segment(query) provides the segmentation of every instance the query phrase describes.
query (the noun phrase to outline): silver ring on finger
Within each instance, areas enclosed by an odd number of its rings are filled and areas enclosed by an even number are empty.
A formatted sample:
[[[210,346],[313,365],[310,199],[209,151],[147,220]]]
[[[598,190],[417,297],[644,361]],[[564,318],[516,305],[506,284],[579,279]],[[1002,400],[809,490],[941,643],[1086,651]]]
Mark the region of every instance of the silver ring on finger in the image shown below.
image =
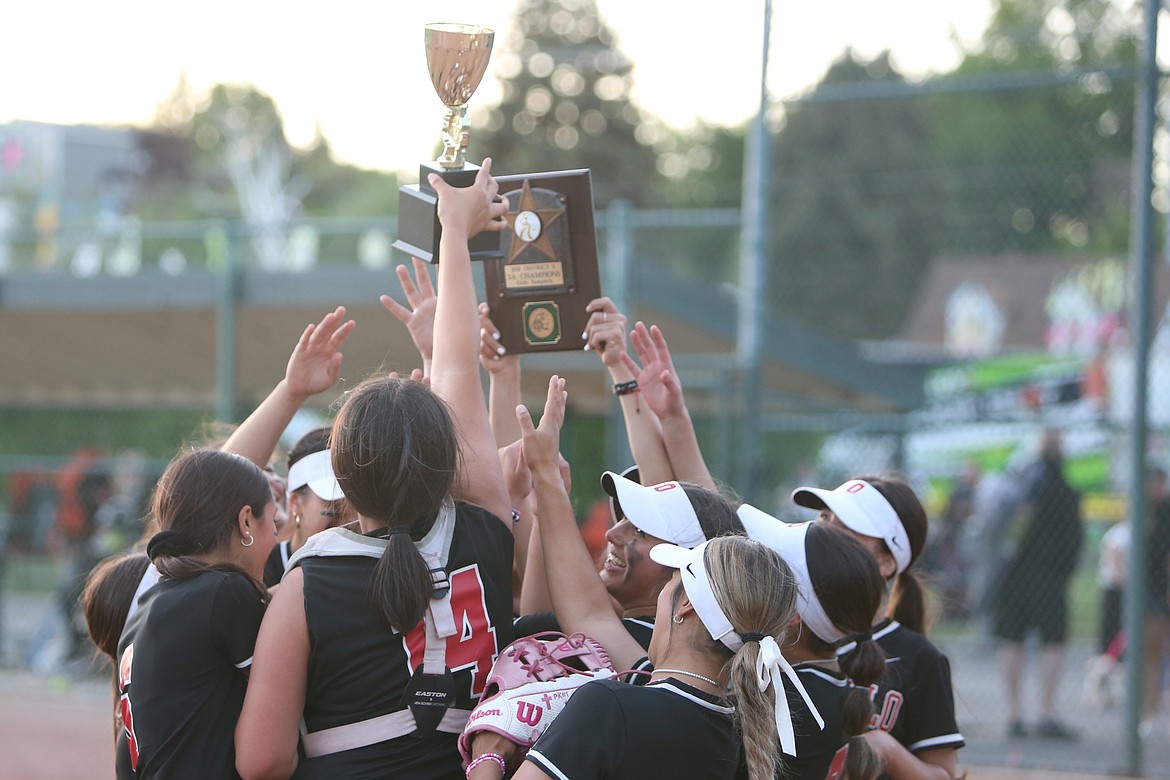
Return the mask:
[[[603,316],[603,322],[607,322],[608,318],[608,314],[607,310],[602,312]]]

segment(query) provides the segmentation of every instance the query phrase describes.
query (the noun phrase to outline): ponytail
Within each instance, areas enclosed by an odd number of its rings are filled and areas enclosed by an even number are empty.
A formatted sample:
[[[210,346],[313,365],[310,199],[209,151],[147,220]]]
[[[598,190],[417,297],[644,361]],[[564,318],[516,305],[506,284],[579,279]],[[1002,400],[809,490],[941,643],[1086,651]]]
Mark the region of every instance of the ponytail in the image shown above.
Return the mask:
[[[761,691],[757,669],[761,648],[760,640],[782,642],[789,623],[796,610],[797,585],[793,573],[780,555],[768,547],[742,536],[728,535],[711,540],[705,552],[704,562],[715,598],[731,625],[745,641],[726,664],[724,670],[736,699],[736,721],[743,743],[749,780],[772,780],[782,768],[776,719],[776,696],[786,696],[781,680],[775,678],[772,684]],[[727,653],[727,649],[722,643],[712,640],[716,652]],[[682,588],[675,591],[675,598],[681,598]]]
[[[914,571],[908,568],[896,577],[887,611],[887,616],[893,618],[903,625],[921,634],[927,634],[927,612],[925,588]]]
[[[377,619],[385,625],[402,633],[409,632],[422,620],[433,593],[433,580],[428,566],[412,541],[407,527],[398,526],[389,529],[386,547],[376,565],[371,581],[371,602]]]
[[[736,702],[737,720],[744,748],[749,780],[772,780],[777,774],[778,762],[777,757],[778,735],[775,717],[775,696],[787,695],[779,682],[761,691],[757,678],[756,665],[760,650],[759,641],[746,642],[734,655],[729,664],[729,675]]]
[[[412,630],[424,616],[434,588],[430,569],[411,539],[421,539],[431,530],[445,499],[451,494],[458,461],[458,439],[452,419],[443,401],[422,383],[385,376],[368,379],[349,392],[333,423],[329,439],[333,470],[349,504],[358,514],[380,528],[379,532],[388,542],[374,570],[369,591],[372,612],[380,622],[403,633]]]
[[[848,748],[844,776],[852,780],[873,780],[883,771],[883,763],[877,752],[863,736],[869,729],[874,712],[873,702],[866,687],[853,686],[847,695],[843,707],[843,733]]]
[[[885,676],[886,668],[886,656],[879,644],[868,634],[861,636],[854,637],[853,641],[855,646],[846,653],[837,657],[842,669],[856,685],[867,687],[879,681]]]

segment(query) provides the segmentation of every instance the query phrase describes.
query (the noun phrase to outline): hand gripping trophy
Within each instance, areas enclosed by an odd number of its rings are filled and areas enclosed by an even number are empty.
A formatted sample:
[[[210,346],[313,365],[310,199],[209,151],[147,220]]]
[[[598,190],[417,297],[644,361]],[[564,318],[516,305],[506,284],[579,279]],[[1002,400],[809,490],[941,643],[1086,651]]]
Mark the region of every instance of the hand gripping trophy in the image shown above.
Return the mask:
[[[425,26],[425,45],[428,68],[433,86],[446,108],[442,131],[443,151],[437,161],[420,164],[419,184],[403,186],[399,191],[399,239],[393,244],[396,248],[428,262],[437,263],[441,228],[436,213],[437,195],[427,182],[429,173],[437,173],[453,186],[469,186],[480,167],[465,161],[465,151],[470,141],[470,132],[466,117],[468,102],[478,87],[486,71],[494,41],[494,31],[480,26],[454,23],[433,23]],[[498,235],[485,233],[471,239],[469,248],[473,260],[498,258],[500,254]]]

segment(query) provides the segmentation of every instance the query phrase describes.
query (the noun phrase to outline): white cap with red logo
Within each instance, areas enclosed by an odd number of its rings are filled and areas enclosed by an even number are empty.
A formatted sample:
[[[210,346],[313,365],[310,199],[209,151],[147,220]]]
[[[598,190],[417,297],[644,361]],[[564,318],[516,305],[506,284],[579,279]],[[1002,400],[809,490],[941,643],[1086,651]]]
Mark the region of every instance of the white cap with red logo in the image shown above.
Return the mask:
[[[604,491],[617,500],[626,519],[643,532],[678,546],[693,548],[704,542],[706,538],[696,513],[683,487],[677,482],[666,482],[651,486],[645,486],[614,473],[606,471],[601,480]]]
[[[841,485],[832,491],[809,487],[798,487],[792,494],[793,501],[802,506],[815,509],[829,508],[847,528],[861,535],[881,539],[885,542],[895,561],[897,574],[902,573],[911,564],[912,552],[907,533],[897,513],[887,499],[869,482],[854,479]]]

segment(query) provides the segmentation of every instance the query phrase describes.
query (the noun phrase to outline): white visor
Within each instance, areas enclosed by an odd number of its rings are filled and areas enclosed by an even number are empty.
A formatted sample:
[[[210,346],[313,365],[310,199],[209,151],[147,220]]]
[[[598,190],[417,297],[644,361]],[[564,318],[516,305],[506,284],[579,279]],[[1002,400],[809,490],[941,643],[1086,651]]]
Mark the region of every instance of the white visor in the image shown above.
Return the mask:
[[[737,513],[746,530],[748,537],[771,548],[783,558],[795,575],[798,587],[798,611],[803,622],[813,634],[826,643],[834,643],[846,637],[847,633],[838,628],[827,615],[815,592],[809,572],[805,544],[809,523],[791,524],[783,522],[748,504],[742,504]]]
[[[704,563],[704,554],[709,542],[705,541],[692,549],[668,544],[655,545],[650,551],[650,558],[661,565],[679,570],[685,592],[700,620],[714,639],[721,642],[733,652],[743,647],[743,642],[716,601]]]
[[[827,507],[847,528],[861,535],[884,540],[896,563],[896,573],[900,574],[908,568],[911,562],[912,553],[907,533],[897,513],[885,497],[872,485],[862,480],[850,480],[832,491],[809,487],[801,487],[792,492],[793,501],[802,506],[819,510]]]
[[[694,548],[706,540],[696,513],[683,487],[677,482],[666,482],[651,486],[644,486],[615,473],[606,471],[602,476],[602,486],[606,492],[617,500],[625,517],[637,528],[645,533],[681,547]]]
[[[307,485],[314,494],[326,501],[334,501],[344,497],[342,490],[334,475],[331,463],[331,452],[326,449],[305,456],[292,465],[289,470],[287,488],[290,493]]]

